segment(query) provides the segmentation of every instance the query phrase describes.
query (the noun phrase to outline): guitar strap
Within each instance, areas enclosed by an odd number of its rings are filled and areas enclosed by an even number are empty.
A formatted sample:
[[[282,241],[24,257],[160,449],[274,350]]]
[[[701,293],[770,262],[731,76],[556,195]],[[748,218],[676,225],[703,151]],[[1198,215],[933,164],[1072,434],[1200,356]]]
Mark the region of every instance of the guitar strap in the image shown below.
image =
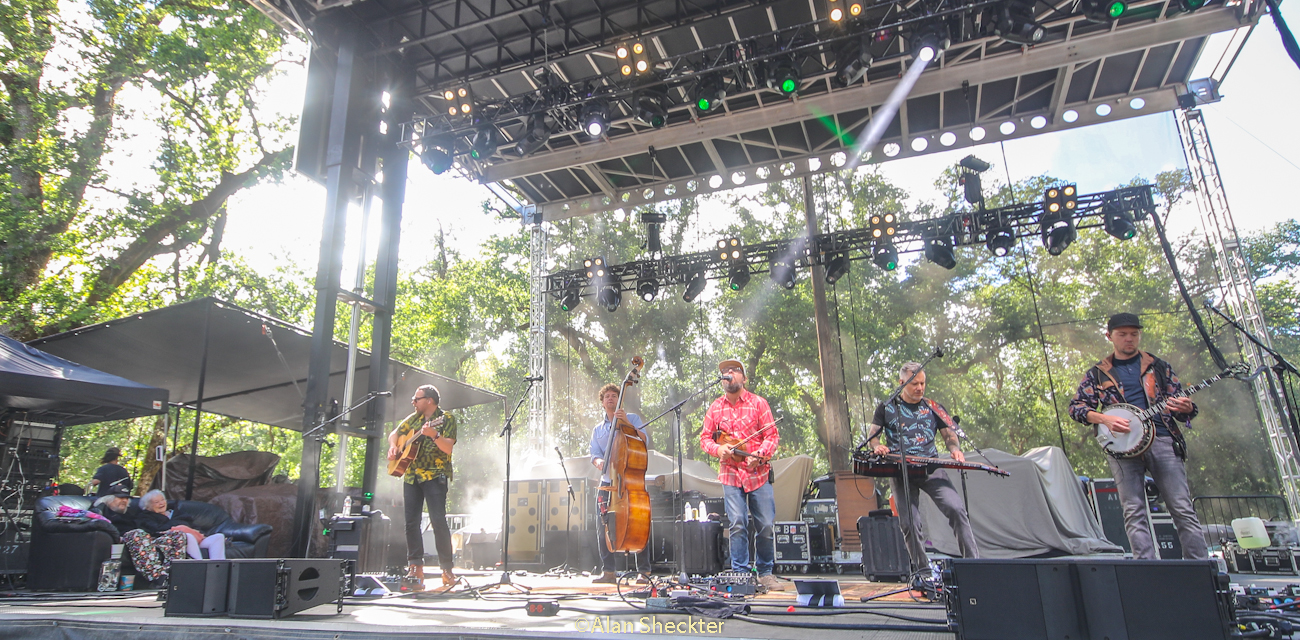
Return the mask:
[[[1166,424],[1169,428],[1173,441],[1173,448],[1177,456],[1181,459],[1186,460],[1186,446],[1185,437],[1182,431],[1178,426],[1178,422],[1171,413]],[[1152,355],[1154,360],[1153,368],[1160,396],[1166,395],[1168,387],[1167,380],[1164,373],[1168,364],[1156,356]]]

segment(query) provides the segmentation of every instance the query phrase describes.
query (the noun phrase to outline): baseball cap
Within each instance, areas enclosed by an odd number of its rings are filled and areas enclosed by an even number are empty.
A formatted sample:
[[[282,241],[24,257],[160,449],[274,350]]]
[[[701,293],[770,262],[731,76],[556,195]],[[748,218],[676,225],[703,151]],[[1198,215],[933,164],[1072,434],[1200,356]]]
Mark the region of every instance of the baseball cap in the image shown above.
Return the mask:
[[[131,494],[127,488],[119,486],[117,486],[110,489],[105,495],[123,498],[129,498]]]
[[[1110,317],[1107,326],[1107,331],[1112,331],[1115,329],[1123,327],[1133,327],[1141,329],[1142,327],[1139,317],[1131,313],[1119,313]]]
[[[747,375],[743,363],[735,359],[728,359],[720,362],[718,366],[720,372],[725,372],[726,369],[731,368],[736,368],[740,369],[741,373]]]

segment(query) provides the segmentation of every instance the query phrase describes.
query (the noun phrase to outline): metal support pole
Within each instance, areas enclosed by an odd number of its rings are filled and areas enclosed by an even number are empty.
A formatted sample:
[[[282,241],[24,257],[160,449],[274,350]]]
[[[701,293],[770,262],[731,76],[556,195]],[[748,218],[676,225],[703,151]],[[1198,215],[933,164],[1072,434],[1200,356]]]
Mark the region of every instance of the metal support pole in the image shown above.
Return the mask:
[[[1257,298],[1250,271],[1240,247],[1240,242],[1202,114],[1199,109],[1185,109],[1175,116],[1208,243],[1215,254],[1221,300],[1236,318],[1250,331],[1271,347],[1269,335]],[[1258,409],[1280,477],[1283,493],[1293,518],[1300,518],[1300,463],[1296,458],[1297,446],[1285,429],[1278,405],[1279,400],[1268,376],[1259,376],[1252,383]],[[1253,368],[1266,366],[1265,353],[1253,343],[1237,336],[1241,351],[1247,363]]]
[[[358,333],[361,320],[361,304],[354,301],[350,303],[351,313],[349,328],[347,367],[345,373],[344,398],[342,406],[349,407],[353,406],[357,356],[359,348],[358,341]],[[363,191],[362,200],[362,214],[360,222],[356,268],[353,292],[362,296],[365,290],[367,234],[372,200],[372,185],[367,185]],[[354,426],[355,421],[350,415],[336,423],[338,440],[336,454],[335,477],[336,491],[343,493],[346,487],[348,437],[343,426]]]
[[[360,106],[357,94],[362,83],[354,80],[356,45],[354,33],[346,29],[341,35],[338,47],[327,143],[326,168],[326,202],[315,287],[316,293],[314,320],[302,429],[304,433],[322,421],[329,393],[330,364],[345,237],[347,207],[355,191],[354,174],[359,159],[360,139],[354,111]],[[322,441],[315,437],[303,437],[298,493],[295,511],[292,556],[305,558],[309,550],[317,489],[320,483],[319,463]],[[322,49],[312,52],[313,57],[326,54]]]
[[[547,391],[551,387],[546,379],[547,361],[546,357],[548,336],[547,323],[546,267],[547,235],[539,215],[529,224],[530,240],[529,246],[530,260],[530,317],[529,340],[529,376],[543,376],[542,383],[534,386],[529,397],[528,426],[531,439],[538,450],[542,450],[549,442],[546,426]],[[527,211],[532,207],[526,207],[524,220],[528,224]]]
[[[188,472],[185,495],[186,500],[192,499],[197,461],[197,451],[206,375],[206,370],[210,339],[210,318],[213,303],[209,301],[205,308],[205,314],[203,332],[203,349],[201,359],[195,411],[196,411],[190,456],[190,464]]]
[[[375,266],[373,300],[377,306],[372,319],[370,381],[369,392],[390,391],[390,361],[393,312],[396,294],[401,223],[408,172],[409,150],[399,145],[400,123],[409,119],[413,111],[411,94],[414,83],[414,72],[404,67],[392,70],[389,86],[390,104],[383,116],[387,126],[387,133],[378,141],[383,180],[379,187],[382,201],[381,222]],[[364,493],[374,494],[378,470],[386,453],[386,417],[394,405],[389,398],[380,397],[366,407],[366,429],[374,431],[367,436],[362,488]]]
[[[812,284],[823,393],[823,419],[826,429],[826,447],[832,472],[850,470],[849,459],[850,444],[845,389],[838,334],[830,321],[825,286],[825,270],[820,264],[813,264],[809,272]],[[803,183],[806,221],[809,239],[816,237],[820,232],[812,190],[810,177],[804,175]]]

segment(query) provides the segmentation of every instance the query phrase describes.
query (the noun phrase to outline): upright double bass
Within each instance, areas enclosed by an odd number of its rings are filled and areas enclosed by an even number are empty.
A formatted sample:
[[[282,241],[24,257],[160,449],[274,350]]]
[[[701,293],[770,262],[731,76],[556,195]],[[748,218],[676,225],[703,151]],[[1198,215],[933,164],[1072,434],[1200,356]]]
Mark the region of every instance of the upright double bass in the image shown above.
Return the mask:
[[[606,517],[612,520],[613,527],[606,526],[606,545],[611,552],[638,552],[644,549],[648,541],[651,517],[650,498],[645,485],[645,477],[648,461],[647,447],[644,437],[626,418],[615,417],[606,448],[605,472],[609,475],[611,484],[601,490],[610,492]],[[639,381],[640,371],[644,363],[641,357],[633,356],[631,369],[622,383],[615,412],[621,409],[625,391]]]

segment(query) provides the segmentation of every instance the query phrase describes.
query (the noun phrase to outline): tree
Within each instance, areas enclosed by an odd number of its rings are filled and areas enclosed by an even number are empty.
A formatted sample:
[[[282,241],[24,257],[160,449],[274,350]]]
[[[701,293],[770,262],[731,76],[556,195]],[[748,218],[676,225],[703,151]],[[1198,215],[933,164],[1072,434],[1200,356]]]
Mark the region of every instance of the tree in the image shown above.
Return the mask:
[[[0,293],[0,323],[17,338],[28,339],[137,309],[133,295],[150,280],[140,271],[170,253],[176,266],[218,263],[226,199],[261,179],[277,177],[287,166],[292,151],[286,140],[290,119],[262,112],[258,104],[265,82],[284,63],[284,35],[251,5],[213,0],[163,0],[157,3],[99,0],[79,4],[34,0],[15,0],[0,7],[0,85],[0,154],[7,170],[0,177]],[[155,155],[130,149],[142,144]]]

